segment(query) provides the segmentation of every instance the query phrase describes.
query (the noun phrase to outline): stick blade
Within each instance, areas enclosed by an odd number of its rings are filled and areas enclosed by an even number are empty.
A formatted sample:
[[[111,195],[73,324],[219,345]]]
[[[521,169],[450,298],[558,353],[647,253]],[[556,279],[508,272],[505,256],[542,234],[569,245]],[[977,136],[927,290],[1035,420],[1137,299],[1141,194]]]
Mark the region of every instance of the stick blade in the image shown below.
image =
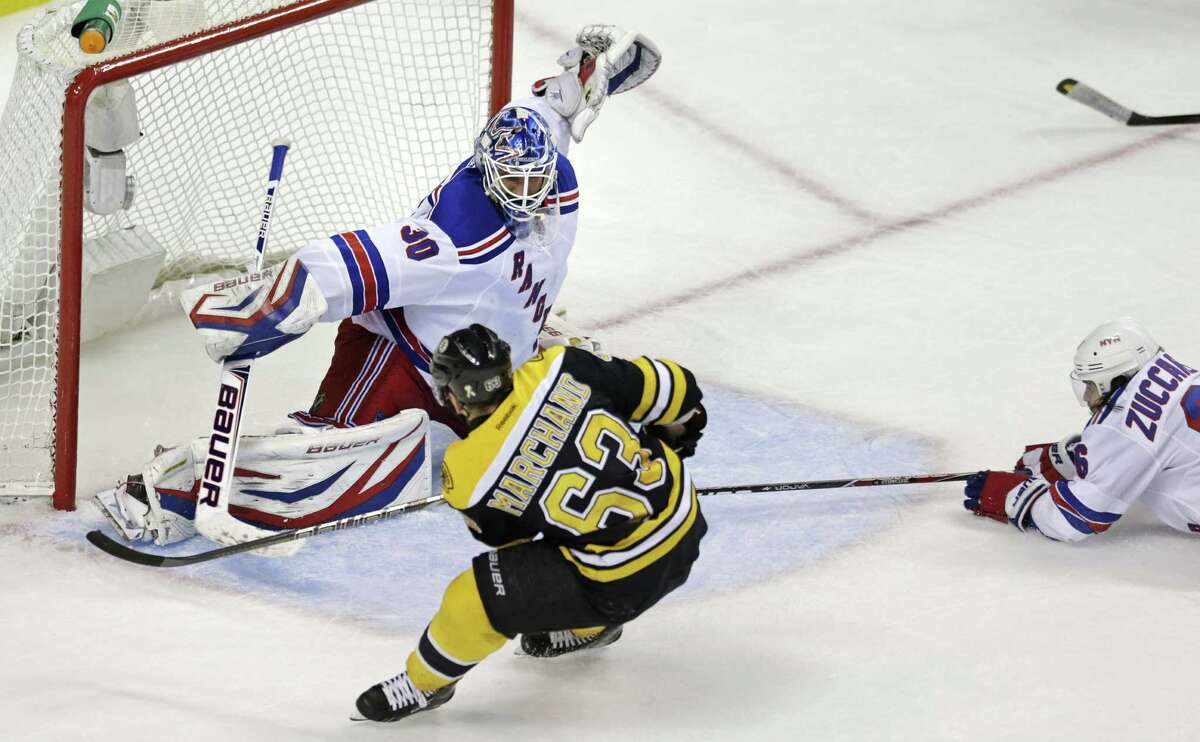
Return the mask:
[[[1065,78],[1056,85],[1056,90],[1067,97],[1108,117],[1122,124],[1128,124],[1136,117],[1141,118],[1139,114],[1115,101],[1091,87],[1072,78]]]
[[[141,552],[130,548],[114,540],[99,530],[94,530],[86,533],[86,539],[94,546],[104,552],[120,559],[145,566],[157,567],[164,566],[174,566],[166,563],[168,558],[160,555]]]

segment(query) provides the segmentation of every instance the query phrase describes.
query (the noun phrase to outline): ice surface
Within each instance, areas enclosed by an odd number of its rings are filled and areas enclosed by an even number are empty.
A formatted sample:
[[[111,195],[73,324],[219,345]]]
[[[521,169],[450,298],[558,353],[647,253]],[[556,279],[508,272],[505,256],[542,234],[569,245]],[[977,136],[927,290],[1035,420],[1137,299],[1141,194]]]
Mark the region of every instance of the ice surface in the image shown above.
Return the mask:
[[[242,555],[188,568],[185,575],[201,584],[249,596],[266,597],[301,608],[404,632],[420,632],[431,617],[449,580],[468,566],[471,555],[483,550],[469,535],[458,514],[440,506],[370,527],[310,539],[298,555],[284,560]],[[772,578],[864,538],[897,518],[916,488],[893,486],[849,491],[819,490],[789,493],[713,495],[703,502],[711,526],[693,579],[673,597],[698,598]],[[918,473],[931,462],[928,443],[896,435],[866,436],[859,427],[821,413],[712,389],[708,406],[713,422],[693,469],[698,487],[842,477],[851,472]],[[76,544],[82,532],[98,527],[117,537],[102,515],[89,502],[74,513],[38,521],[29,531],[63,545]],[[183,554],[213,547],[197,539],[168,547],[140,545],[138,549],[167,554]],[[438,424],[434,429],[436,461],[452,435]]]
[[[607,2],[599,18],[571,3],[519,0],[516,81],[544,76],[578,25],[602,19],[645,31],[665,51],[663,69],[646,87],[612,100],[573,154],[582,185],[581,233],[560,303],[580,325],[599,325],[615,353],[663,353],[689,365],[712,388],[713,430],[696,464],[700,484],[1007,467],[1026,442],[1055,439],[1082,424],[1065,378],[1074,344],[1097,323],[1123,313],[1138,316],[1179,359],[1200,359],[1195,302],[1199,143],[1195,129],[1129,130],[1054,93],[1056,81],[1071,75],[1147,115],[1200,111],[1200,96],[1191,82],[1200,10],[1181,0],[979,4],[951,2]],[[965,515],[953,485],[706,499],[712,530],[691,584],[631,625],[620,644],[597,655],[544,664],[502,652],[471,672],[451,706],[400,727],[380,729],[345,722],[351,700],[366,686],[397,671],[447,577],[465,565],[475,546],[446,510],[315,540],[294,560],[273,562],[246,556],[188,571],[154,571],[118,563],[80,541],[95,514],[50,514],[42,502],[0,507],[0,736],[15,739],[361,739],[392,735],[460,742],[485,739],[1190,740],[1200,651],[1198,545],[1134,512],[1107,534],[1071,548]],[[179,321],[166,321],[85,347],[80,487],[92,490],[139,466],[153,443],[177,440],[203,427],[215,372]],[[248,425],[264,425],[307,400],[327,358],[327,327],[256,367]],[[17,17],[0,18],[0,35],[13,37]],[[0,80],[10,75],[11,57],[0,57]]]

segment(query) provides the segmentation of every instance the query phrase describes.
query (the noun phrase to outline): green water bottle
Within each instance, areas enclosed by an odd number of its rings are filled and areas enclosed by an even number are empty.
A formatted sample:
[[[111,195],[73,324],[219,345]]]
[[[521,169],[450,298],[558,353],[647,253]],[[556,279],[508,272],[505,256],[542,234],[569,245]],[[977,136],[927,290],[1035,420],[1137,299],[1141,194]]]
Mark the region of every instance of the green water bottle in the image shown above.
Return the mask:
[[[103,52],[112,39],[122,15],[122,7],[117,0],[88,0],[77,16],[71,28],[72,35],[78,39],[81,51],[90,54],[98,54]]]

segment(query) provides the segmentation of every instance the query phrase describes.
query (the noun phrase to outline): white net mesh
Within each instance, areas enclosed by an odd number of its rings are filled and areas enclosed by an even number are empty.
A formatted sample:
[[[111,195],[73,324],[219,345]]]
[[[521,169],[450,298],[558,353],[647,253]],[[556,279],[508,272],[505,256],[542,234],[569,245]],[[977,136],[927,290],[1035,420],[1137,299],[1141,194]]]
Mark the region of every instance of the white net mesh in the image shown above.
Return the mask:
[[[136,97],[141,139],[126,147],[127,172],[134,180],[132,205],[106,217],[85,212],[85,239],[136,226],[151,234],[168,252],[158,282],[243,266],[251,257],[273,139],[284,137],[292,142],[283,192],[272,224],[272,261],[312,239],[349,228],[384,222],[406,213],[466,154],[487,113],[491,78],[491,0],[379,0],[130,79]],[[61,151],[64,91],[84,66],[295,2],[291,0],[145,0],[127,5],[124,22],[103,55],[84,55],[68,32],[83,0],[53,10],[22,31],[16,75],[0,127],[0,148],[7,160],[0,172],[0,484],[28,492],[47,487],[52,480],[60,223]]]

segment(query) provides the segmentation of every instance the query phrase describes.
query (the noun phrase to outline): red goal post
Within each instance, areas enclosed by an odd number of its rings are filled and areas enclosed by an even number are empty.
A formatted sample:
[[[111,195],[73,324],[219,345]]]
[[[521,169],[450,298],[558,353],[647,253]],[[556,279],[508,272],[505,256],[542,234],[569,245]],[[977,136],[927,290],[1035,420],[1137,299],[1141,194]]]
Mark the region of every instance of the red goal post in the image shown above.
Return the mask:
[[[169,147],[179,147],[180,131],[193,124],[198,110],[185,111],[175,120],[156,109],[193,106],[201,110],[215,98],[223,98],[222,75],[235,75],[235,87],[249,79],[262,86],[258,96],[250,96],[251,103],[282,89],[292,82],[290,72],[304,66],[299,59],[274,57],[275,49],[266,47],[241,61],[224,58],[208,64],[205,60],[214,54],[262,39],[296,32],[303,24],[347,12],[347,19],[357,6],[378,5],[377,14],[363,19],[363,23],[375,25],[380,17],[394,10],[402,16],[394,24],[412,34],[391,44],[400,48],[396,57],[377,59],[384,87],[376,89],[358,79],[359,70],[350,71],[344,80],[339,78],[338,36],[341,26],[318,32],[320,39],[332,34],[328,61],[311,63],[312,71],[296,74],[311,74],[311,80],[301,81],[299,91],[279,92],[281,102],[293,103],[299,98],[302,113],[292,118],[319,118],[306,135],[313,141],[307,143],[290,132],[276,132],[293,138],[302,157],[307,149],[313,154],[309,172],[335,168],[343,159],[356,162],[349,174],[340,173],[328,187],[333,196],[317,188],[311,200],[315,209],[335,197],[347,202],[328,205],[339,212],[307,219],[285,238],[294,250],[301,241],[383,217],[390,208],[391,218],[403,214],[416,203],[416,199],[443,174],[471,151],[469,134],[477,130],[487,117],[505,103],[511,95],[513,0],[465,0],[423,3],[418,0],[299,0],[106,59],[80,69],[66,87],[62,110],[60,204],[57,267],[51,257],[37,256],[38,263],[49,275],[32,283],[38,286],[37,301],[0,296],[0,341],[8,350],[10,359],[6,372],[8,382],[15,376],[22,379],[22,386],[14,393],[3,393],[5,380],[0,379],[0,398],[22,402],[25,388],[39,386],[28,381],[26,369],[35,368],[47,350],[11,350],[33,344],[33,339],[45,340],[40,347],[54,348],[54,357],[47,359],[53,390],[44,409],[37,400],[21,407],[23,414],[41,409],[50,417],[47,440],[52,440],[51,462],[53,507],[71,511],[75,504],[77,466],[81,328],[83,307],[84,255],[89,229],[95,234],[90,238],[102,242],[110,232],[143,227],[139,219],[156,220],[159,212],[172,211],[161,200],[175,197],[190,204],[190,212],[210,206],[214,212],[229,211],[243,200],[221,175],[207,172],[222,158],[234,159],[233,151],[243,146],[237,139],[239,125],[250,131],[259,121],[262,112],[233,110],[224,100],[211,105],[216,109],[210,122],[196,125],[199,144],[186,144],[192,149],[169,152]],[[95,216],[85,213],[85,149],[89,100],[100,87],[120,81],[137,80],[166,68],[179,69],[179,74],[160,75],[154,82],[137,89],[139,112],[155,123],[142,122],[143,128],[142,139],[129,147],[129,166],[134,179],[141,177],[150,189],[158,188],[168,194],[148,193],[150,215],[138,216],[133,205],[118,223],[103,222],[98,228]],[[231,264],[219,255],[205,251],[223,241],[214,233],[210,242],[189,248],[177,257],[170,249],[156,285]],[[196,233],[221,232],[213,226],[224,216],[218,213],[187,221],[179,226],[153,224],[146,229],[173,249],[178,242],[190,242]],[[5,432],[0,429],[0,478],[8,482],[31,480],[41,481],[37,464],[8,467],[5,458],[12,452],[38,448],[37,444],[4,442]],[[401,170],[406,170],[411,161],[413,171],[420,171],[390,194],[379,194],[386,204],[373,203],[359,208],[355,200],[363,190],[374,193],[392,180],[403,180]],[[463,69],[447,80],[442,62],[429,61],[430,52],[423,51],[425,43],[456,63],[464,60]],[[176,86],[189,92],[212,84],[213,88],[199,104],[176,102]],[[395,138],[415,130],[431,137],[399,146],[391,160],[379,149],[391,149]],[[26,237],[15,253],[18,263],[48,241]],[[346,87],[353,91],[348,102],[335,102],[331,113],[320,107],[326,97],[333,96]],[[43,217],[27,217],[22,220],[18,214],[8,220],[34,232],[48,220]],[[364,174],[364,164],[379,160],[390,166],[395,177],[389,178],[387,169],[381,174]],[[350,124],[339,123],[343,112],[360,105],[369,111]],[[12,295],[32,284],[28,277],[10,279],[0,290],[7,288]],[[172,139],[166,154],[157,154],[146,142],[156,137]],[[298,198],[290,186],[283,203],[294,199],[302,203],[291,210],[310,217],[303,194]],[[390,103],[393,96],[403,99],[396,114],[373,110],[379,103]],[[13,108],[20,104],[10,100],[0,135],[13,126]],[[437,116],[454,115],[454,132],[443,132],[445,119]],[[265,156],[267,139],[247,143]],[[312,35],[290,54],[307,55],[305,44],[312,45]],[[237,165],[258,175],[258,160]],[[217,190],[196,195],[196,189],[208,186],[207,181],[215,181]],[[372,52],[368,50],[358,63],[369,70]],[[268,80],[262,79],[262,65],[275,65]],[[341,42],[355,45],[355,50],[367,43],[359,38]],[[20,96],[21,69],[11,95]],[[228,4],[239,0],[189,0],[194,3],[221,2]],[[206,66],[215,71],[211,82],[204,78]],[[139,162],[138,155],[144,153],[158,160]],[[140,196],[138,187],[130,186],[135,204]],[[392,78],[412,74],[390,88]],[[406,117],[415,110],[416,119],[392,120],[402,115]],[[196,169],[193,160],[212,157]],[[261,132],[246,133],[245,138],[257,140]],[[253,213],[256,199],[250,198],[246,206]],[[364,131],[370,126],[379,126],[383,133]],[[216,132],[219,126],[227,126],[232,133]],[[252,234],[245,233],[239,244],[254,238]],[[457,79],[474,77],[476,72],[485,81]],[[322,92],[312,92],[312,100],[303,100],[317,86]],[[234,229],[245,232],[244,222],[239,222]],[[43,321],[37,312],[42,310],[48,316]],[[428,70],[419,69],[420,64],[431,64]],[[50,296],[57,287],[57,303]],[[0,227],[4,226],[4,214],[0,212]],[[238,116],[246,116],[244,124],[239,124]],[[0,196],[4,193],[4,183],[0,180]],[[421,118],[426,111],[435,112],[426,118]],[[328,144],[328,151],[314,152]],[[181,82],[174,79],[194,75]],[[223,65],[233,70],[217,70]],[[362,188],[354,188],[361,178]],[[173,237],[175,229],[183,237]],[[54,271],[59,279],[55,288]],[[39,194],[44,203],[47,194]],[[379,44],[378,38],[367,41]]]

